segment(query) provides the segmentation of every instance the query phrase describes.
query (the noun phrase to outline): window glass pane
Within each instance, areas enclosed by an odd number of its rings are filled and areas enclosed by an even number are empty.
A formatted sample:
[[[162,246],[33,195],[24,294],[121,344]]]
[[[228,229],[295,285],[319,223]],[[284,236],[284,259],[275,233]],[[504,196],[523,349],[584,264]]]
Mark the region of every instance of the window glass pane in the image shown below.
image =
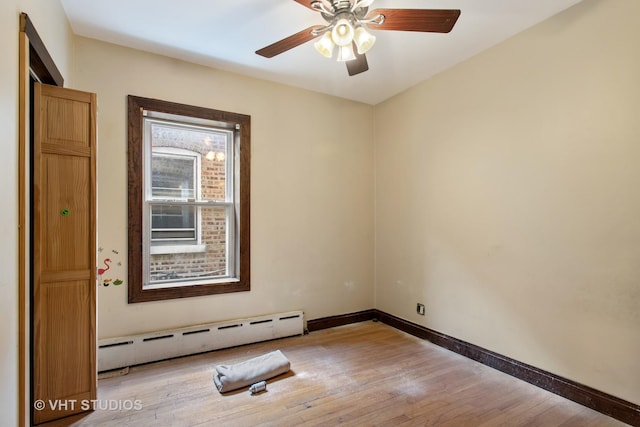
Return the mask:
[[[201,126],[170,123],[161,123],[156,121],[151,124],[151,133],[153,181],[153,197],[174,198],[178,197],[199,198],[203,200],[218,201],[227,201],[227,170],[231,165],[228,152],[231,152],[232,137],[233,133],[229,131],[208,128]],[[195,169],[189,169],[188,156],[184,153],[191,153],[199,162]],[[189,190],[193,191],[193,196],[184,196]],[[194,176],[194,170],[199,172],[199,176]],[[171,168],[164,164],[171,163]],[[180,162],[175,161],[183,156]],[[184,181],[190,172],[190,177]]]
[[[198,215],[203,225],[201,233],[201,239],[198,245],[194,245],[192,250],[186,252],[184,248],[177,248],[164,253],[156,248],[163,246],[155,246],[156,250],[149,256],[149,272],[151,285],[160,285],[165,284],[169,285],[173,282],[195,281],[214,278],[228,277],[227,244],[227,229],[228,225],[227,216],[228,209],[224,207],[197,207]]]

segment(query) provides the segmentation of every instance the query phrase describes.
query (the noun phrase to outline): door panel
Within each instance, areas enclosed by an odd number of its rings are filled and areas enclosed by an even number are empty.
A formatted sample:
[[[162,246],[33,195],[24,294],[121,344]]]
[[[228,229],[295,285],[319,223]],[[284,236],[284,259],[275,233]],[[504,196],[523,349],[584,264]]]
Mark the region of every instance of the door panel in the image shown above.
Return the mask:
[[[89,133],[90,134],[89,123],[90,105],[84,102],[81,96],[75,97],[72,95],[68,98],[80,98],[78,99],[71,99],[49,98],[45,99],[46,105],[47,117],[44,123],[43,136],[47,143],[59,145],[82,147],[88,147],[90,143]]]
[[[97,380],[96,363],[96,248],[95,142],[96,99],[94,94],[51,86],[36,84],[34,90],[33,237],[33,399],[44,402],[44,409],[33,411],[33,422],[38,424],[83,411],[89,406],[81,402],[96,399]]]
[[[47,232],[43,237],[42,247],[43,255],[43,263],[42,268],[44,272],[84,269],[88,270],[95,255],[90,254],[90,241],[89,237],[92,232],[90,221],[90,202],[86,196],[89,192],[90,176],[90,157],[78,157],[47,153],[43,155],[42,168],[42,174],[47,184],[47,189],[43,196],[43,225]]]
[[[76,281],[43,283],[40,297],[42,301],[41,307],[43,318],[53,320],[42,324],[41,344],[38,349],[42,366],[47,374],[47,380],[44,384],[46,394],[50,396],[72,396],[81,395],[91,388],[91,372],[92,368],[90,351],[91,343],[90,319],[91,315],[89,296],[90,280]],[[74,335],[67,333],[71,330],[76,331]],[[69,308],[74,307],[73,313]]]

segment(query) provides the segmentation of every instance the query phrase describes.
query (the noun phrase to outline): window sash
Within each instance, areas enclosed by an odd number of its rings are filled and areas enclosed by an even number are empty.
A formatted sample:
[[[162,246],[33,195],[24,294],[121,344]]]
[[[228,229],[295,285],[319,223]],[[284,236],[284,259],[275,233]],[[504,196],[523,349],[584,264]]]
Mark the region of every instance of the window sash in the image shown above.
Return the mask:
[[[207,283],[239,281],[239,274],[237,258],[240,254],[235,242],[238,240],[236,188],[239,182],[238,172],[235,166],[236,146],[237,136],[233,130],[215,127],[200,120],[195,123],[185,123],[180,120],[190,120],[186,117],[174,117],[163,114],[158,118],[154,112],[148,112],[143,121],[144,134],[143,139],[144,174],[143,182],[145,198],[143,202],[143,290],[167,287],[192,286]],[[225,201],[200,200],[201,194],[200,160],[196,152],[194,173],[195,199],[173,198],[162,198],[153,194],[152,179],[152,161],[154,156],[161,156],[181,158],[189,156],[185,150],[172,147],[152,147],[152,124],[186,130],[221,132],[227,135],[225,159]],[[225,255],[227,268],[223,276],[201,280],[179,279],[156,282],[152,281],[150,276],[151,246],[160,244],[191,245],[200,243],[202,231],[200,207],[221,207],[225,209],[226,224]],[[195,207],[196,215],[195,222],[196,234],[194,239],[153,239],[152,216],[152,206],[167,206],[165,205]]]
[[[155,289],[167,287],[191,286],[206,283],[238,281],[236,257],[236,245],[234,237],[236,228],[235,209],[233,203],[222,203],[210,202],[206,203],[186,202],[183,205],[196,206],[198,211],[198,215],[201,216],[200,210],[208,208],[219,209],[224,212],[225,228],[225,258],[224,263],[226,267],[223,274],[212,276],[208,276],[201,278],[192,277],[188,278],[170,278],[159,280],[151,280],[151,245],[145,245],[145,250],[143,252],[143,260],[145,281],[143,285],[143,289]],[[159,204],[157,201],[152,204]]]

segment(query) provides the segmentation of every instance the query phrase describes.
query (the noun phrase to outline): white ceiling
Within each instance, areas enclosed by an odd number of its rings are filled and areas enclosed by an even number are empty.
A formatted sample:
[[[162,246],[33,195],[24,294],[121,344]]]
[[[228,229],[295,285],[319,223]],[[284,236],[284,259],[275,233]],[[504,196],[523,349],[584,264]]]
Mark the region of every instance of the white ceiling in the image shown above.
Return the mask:
[[[310,26],[325,24],[320,14],[290,0],[61,0],[73,30],[76,34],[267,80],[283,83],[371,104],[376,104],[581,1],[569,0],[376,0],[370,8],[460,9],[462,13],[451,33],[444,34],[389,31],[372,31],[377,37],[376,45],[367,53],[369,71],[349,78],[344,64],[320,56],[309,42],[270,59],[255,55],[255,51]]]

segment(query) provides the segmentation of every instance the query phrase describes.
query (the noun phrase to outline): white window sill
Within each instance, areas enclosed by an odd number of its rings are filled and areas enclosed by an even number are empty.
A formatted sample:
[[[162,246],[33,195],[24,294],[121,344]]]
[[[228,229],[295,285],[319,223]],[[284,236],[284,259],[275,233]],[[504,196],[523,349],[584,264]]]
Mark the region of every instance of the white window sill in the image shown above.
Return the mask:
[[[206,244],[199,244],[197,245],[152,245],[150,249],[151,255],[172,254],[193,253],[202,253],[206,252]]]

